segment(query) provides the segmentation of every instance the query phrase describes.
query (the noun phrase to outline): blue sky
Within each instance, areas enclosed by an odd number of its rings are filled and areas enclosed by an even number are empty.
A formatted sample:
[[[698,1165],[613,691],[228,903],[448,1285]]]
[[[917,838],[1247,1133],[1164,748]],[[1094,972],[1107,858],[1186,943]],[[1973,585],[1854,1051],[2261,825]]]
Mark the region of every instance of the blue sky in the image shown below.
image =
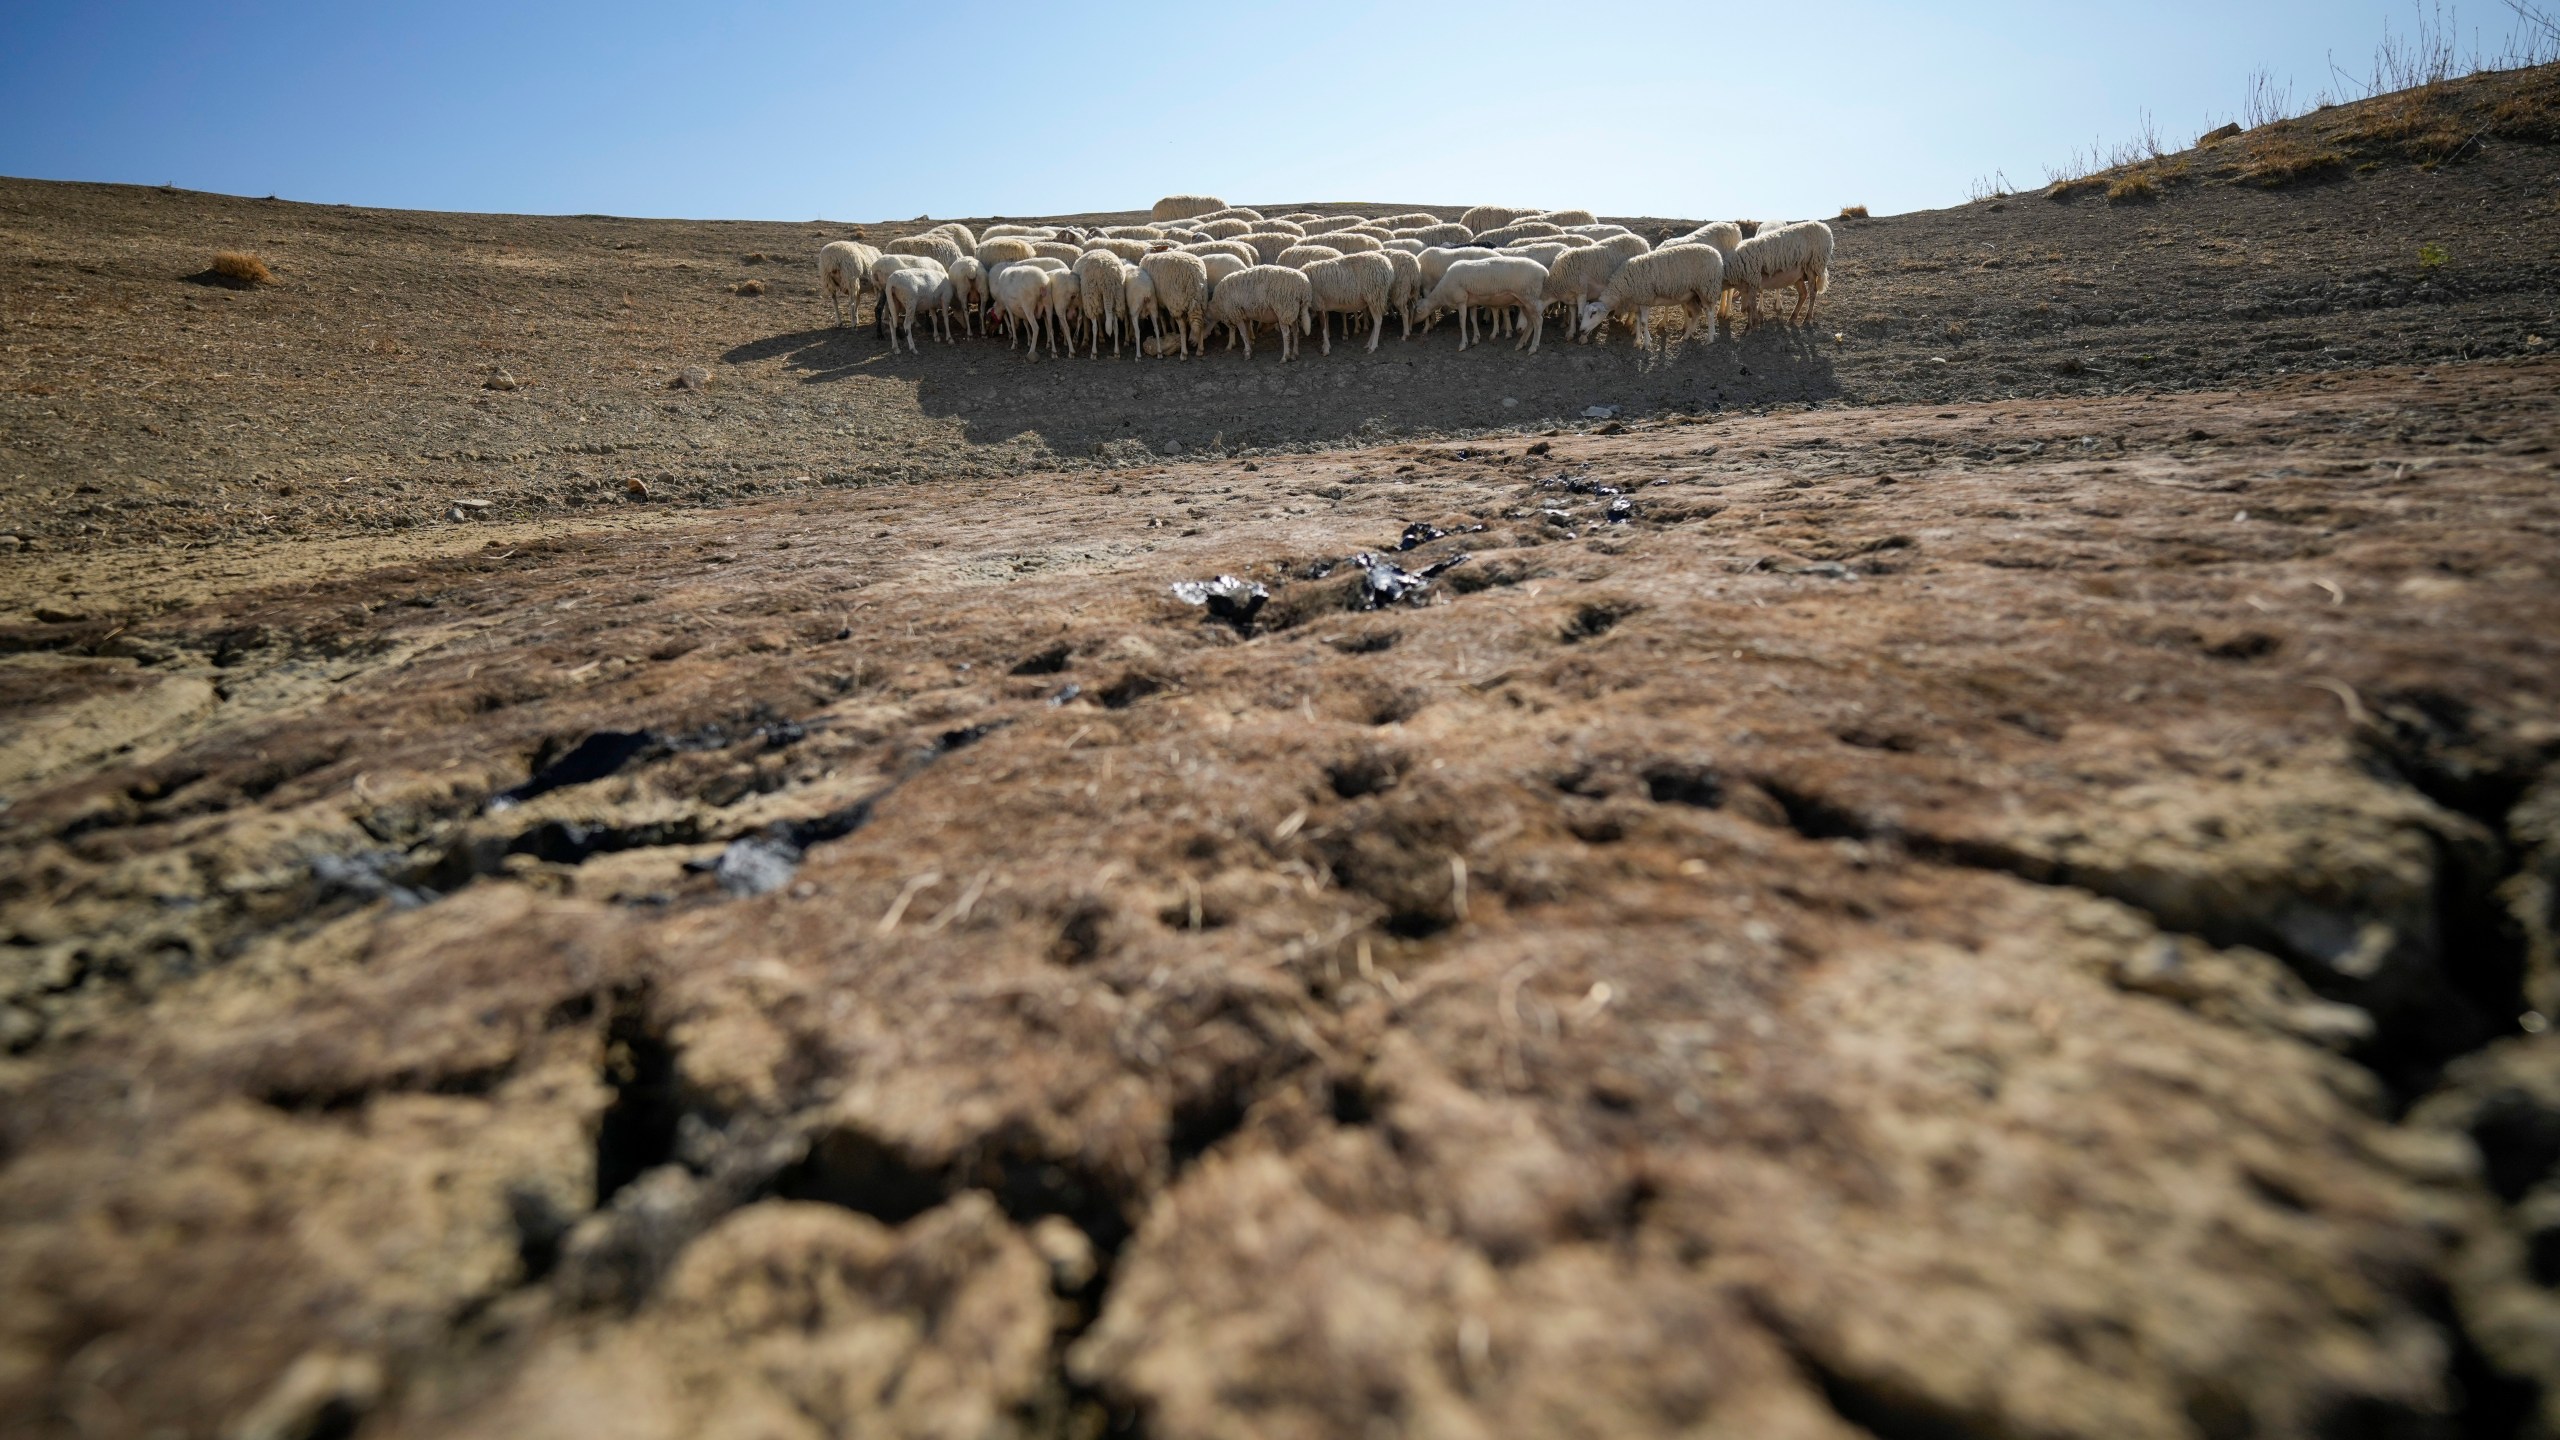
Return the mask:
[[[2386,23],[2410,28],[2409,0],[2157,0],[2141,4],[1899,4],[1844,0],[1785,6],[1481,0],[1447,4],[904,4],[223,4],[18,5],[0,16],[0,174],[156,184],[312,201],[448,210],[784,219],[1037,214],[1142,207],[1165,191],[1208,191],[1236,201],[1510,202],[1659,215],[1813,215],[1864,202],[1880,213],[1954,204],[1995,169],[2026,185],[2094,139],[2122,140],[2148,111],[2174,145],[2235,114],[2254,67],[2291,77],[2301,99],[2331,83],[2329,57],[2362,74]],[[2474,0],[2459,28],[2497,51],[2511,19],[2495,0]]]

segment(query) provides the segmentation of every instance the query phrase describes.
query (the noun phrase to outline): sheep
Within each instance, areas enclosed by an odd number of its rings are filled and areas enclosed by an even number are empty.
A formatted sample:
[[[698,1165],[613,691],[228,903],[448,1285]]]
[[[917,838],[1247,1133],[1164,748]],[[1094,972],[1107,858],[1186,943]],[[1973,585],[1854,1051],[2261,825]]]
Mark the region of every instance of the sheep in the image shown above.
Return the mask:
[[[940,223],[924,233],[946,235],[965,252],[973,251],[978,239],[965,224],[956,221]]]
[[[1759,303],[1763,289],[1793,287],[1798,304],[1790,310],[1789,323],[1809,324],[1817,296],[1827,289],[1834,239],[1828,226],[1816,220],[1763,229],[1737,246],[1723,271],[1723,283],[1737,290],[1753,329],[1759,322]]]
[[[1393,266],[1394,278],[1389,297],[1391,305],[1397,310],[1401,320],[1403,338],[1411,339],[1413,314],[1420,295],[1419,262],[1413,254],[1402,250],[1389,249],[1380,252]]]
[[[945,268],[968,252],[947,235],[928,234],[891,239],[881,247],[882,253],[926,256],[934,259]]]
[[[1625,226],[1607,223],[1563,226],[1565,233],[1593,239],[1602,239],[1634,233]]]
[[[1160,330],[1169,320],[1183,358],[1188,359],[1194,342],[1202,338],[1209,289],[1206,266],[1199,256],[1178,251],[1151,253],[1138,262],[1152,280]]]
[[[1244,268],[1220,281],[1210,295],[1207,312],[1208,322],[1228,327],[1230,349],[1240,337],[1249,360],[1255,324],[1267,321],[1274,324],[1279,332],[1283,363],[1296,356],[1296,337],[1307,328],[1312,302],[1312,284],[1305,273],[1281,266],[1261,265]]]
[[[1305,223],[1305,232],[1311,237],[1348,229],[1367,223],[1359,216],[1333,216],[1319,218]]]
[[[1342,257],[1345,252],[1330,246],[1301,243],[1282,251],[1271,263],[1302,270],[1313,263]]]
[[[1226,277],[1238,272],[1255,262],[1240,258],[1230,253],[1219,252],[1202,255],[1213,297],[1217,284]]]
[[[1343,230],[1329,233],[1319,237],[1323,245],[1339,250],[1346,254],[1357,253],[1373,253],[1383,248],[1382,239],[1359,230]]]
[[[1566,251],[1550,263],[1544,301],[1548,304],[1562,304],[1568,322],[1578,321],[1582,304],[1599,298],[1608,280],[1628,260],[1626,256],[1596,244]]]
[[[1061,241],[1036,241],[1032,247],[1034,255],[1059,260],[1070,264],[1083,252],[1080,244]]]
[[[1427,292],[1437,285],[1449,266],[1461,260],[1487,258],[1496,253],[1489,248],[1470,246],[1430,247],[1417,254],[1421,286]]]
[[[1115,358],[1120,352],[1120,319],[1126,304],[1122,257],[1098,245],[1085,251],[1072,268],[1078,283],[1080,310],[1090,332],[1089,356],[1098,357],[1100,340],[1106,332],[1113,338]]]
[[[991,276],[997,266],[1031,259],[1035,253],[1032,242],[1026,238],[1005,236],[981,240],[973,255]]]
[[[1305,234],[1304,226],[1300,223],[1284,219],[1273,218],[1259,222],[1255,227],[1254,234],[1278,233],[1301,237]]]
[[[1423,227],[1441,223],[1440,217],[1429,212],[1409,212],[1402,214],[1381,218],[1371,223],[1393,230],[1403,228]]]
[[[1365,317],[1372,328],[1367,349],[1373,353],[1383,332],[1383,317],[1391,300],[1396,268],[1380,254],[1360,253],[1316,261],[1303,267],[1313,289],[1313,306],[1320,336],[1321,353],[1330,354],[1330,316],[1337,313],[1346,314],[1346,342],[1351,317]]]
[[[1665,242],[1665,246],[1685,243],[1706,244],[1715,248],[1728,260],[1745,237],[1738,223],[1731,221],[1719,221],[1700,226],[1694,230]]]
[[[1307,211],[1293,211],[1277,217],[1270,217],[1282,221],[1301,224],[1325,218],[1315,212]]]
[[[1153,279],[1136,263],[1124,263],[1122,269],[1124,307],[1130,319],[1131,341],[1133,346],[1142,346],[1141,322],[1151,317],[1156,319],[1159,336],[1162,330],[1162,318],[1156,307]]]
[[[891,349],[894,353],[901,327],[910,353],[916,353],[915,324],[918,313],[929,309],[934,314],[933,330],[938,340],[948,344],[947,310],[952,291],[949,274],[939,269],[901,269],[887,274],[881,308],[891,310],[890,333]]]
[[[1214,254],[1222,254],[1231,256],[1246,264],[1260,263],[1260,255],[1256,247],[1231,240],[1212,240],[1192,243],[1176,247],[1180,252],[1206,256]]]
[[[1541,212],[1531,218],[1562,227],[1597,224],[1597,217],[1587,210],[1579,208]]]
[[[1279,254],[1300,242],[1300,236],[1284,232],[1273,231],[1251,233],[1237,238],[1234,243],[1250,246],[1256,253],[1258,263],[1266,264],[1273,263]]]
[[[1715,312],[1725,281],[1725,266],[1720,253],[1708,245],[1674,245],[1629,259],[1609,278],[1598,296],[1580,304],[1577,329],[1585,335],[1595,331],[1606,318],[1631,315],[1633,342],[1640,348],[1653,348],[1649,312],[1655,306],[1680,305],[1693,336],[1702,310],[1707,318],[1704,340],[1711,343],[1716,335]]]
[[[947,266],[952,284],[954,301],[961,309],[968,334],[980,334],[980,314],[987,297],[984,268],[974,257],[964,255]]]
[[[1080,280],[1072,268],[1047,273],[1043,303],[1044,323],[1053,327],[1065,344],[1065,353],[1072,358],[1076,345],[1076,335],[1072,323],[1082,312]],[[1053,341],[1053,354],[1057,350]]]
[[[1546,238],[1562,235],[1562,227],[1540,221],[1521,221],[1509,226],[1476,233],[1474,239],[1478,243],[1499,248],[1515,240],[1531,238]]]
[[[1458,310],[1461,328],[1461,351],[1474,339],[1472,308],[1479,306],[1519,306],[1527,313],[1522,340],[1513,347],[1535,353],[1543,328],[1543,299],[1547,271],[1533,260],[1514,255],[1488,255],[1484,258],[1460,260],[1450,265],[1422,303],[1420,312],[1426,321],[1445,310]]]
[[[1097,232],[1100,237],[1119,239],[1154,240],[1164,238],[1166,232],[1161,226],[1147,225],[1113,226],[1103,227]]]
[[[857,322],[861,293],[870,286],[869,276],[872,262],[878,258],[878,251],[867,245],[839,239],[822,246],[818,257],[822,291],[828,299],[841,327]],[[851,303],[850,316],[839,306],[839,297]]]
[[[1196,227],[1199,234],[1208,239],[1228,239],[1251,232],[1254,227],[1241,219],[1220,219],[1204,223]]]
[[[1482,205],[1465,210],[1457,223],[1466,227],[1473,234],[1507,225],[1526,216],[1538,213],[1534,208]]]
[[[909,254],[877,254],[869,267],[869,286],[883,298],[875,306],[875,335],[886,334],[890,317],[886,303],[889,276],[902,270],[925,269],[942,274],[944,268],[939,261],[930,256]]]
[[[988,240],[1006,237],[1043,240],[1054,238],[1054,227],[1024,225],[1011,223],[992,224],[978,233],[981,243]]]
[[[1468,243],[1474,239],[1474,232],[1463,224],[1451,223],[1442,223],[1423,227],[1413,231],[1410,238],[1420,239],[1428,245],[1436,246]]]
[[[1230,206],[1195,218],[1204,222],[1213,222],[1227,220],[1236,220],[1259,224],[1264,218],[1260,212],[1250,207]]]
[[[1398,238],[1387,242],[1382,246],[1382,250],[1389,253],[1402,253],[1410,255],[1418,255],[1424,250],[1430,247],[1420,239],[1408,238]]]
[[[1155,222],[1192,218],[1229,208],[1224,201],[1214,197],[1193,195],[1174,195],[1159,199],[1151,209],[1149,219]]]
[[[1036,359],[1047,297],[1048,272],[1026,263],[1015,263],[992,270],[989,277],[990,288],[998,311],[1007,321],[1010,334],[1008,349],[1028,338],[1029,348],[1025,359]]]
[[[1133,261],[1149,251],[1150,242],[1141,239],[1108,237],[1096,237],[1085,242],[1084,254],[1089,255],[1099,251],[1123,260]]]

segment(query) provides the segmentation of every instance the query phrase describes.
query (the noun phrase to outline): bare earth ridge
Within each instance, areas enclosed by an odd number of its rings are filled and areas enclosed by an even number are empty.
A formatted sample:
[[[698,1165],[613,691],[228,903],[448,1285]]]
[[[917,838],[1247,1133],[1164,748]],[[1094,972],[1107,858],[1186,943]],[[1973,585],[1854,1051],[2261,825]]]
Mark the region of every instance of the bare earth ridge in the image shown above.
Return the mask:
[[[2560,1434],[2560,630],[2560,160],[2530,139],[2490,139],[2428,169],[2398,161],[2271,190],[2196,172],[2145,205],[2035,196],[1839,226],[1842,263],[1817,325],[1641,359],[1622,346],[1455,352],[1449,327],[1363,355],[1030,363],[987,340],[907,357],[823,321],[808,254],[848,226],[416,215],[9,180],[0,198],[0,1044],[0,1422],[28,1436],[2351,1436]],[[258,251],[281,283],[241,293],[187,281],[216,247]],[[1220,618],[1168,589],[1228,573],[1268,589],[1251,617]],[[1430,583],[1378,609],[1365,551]]]

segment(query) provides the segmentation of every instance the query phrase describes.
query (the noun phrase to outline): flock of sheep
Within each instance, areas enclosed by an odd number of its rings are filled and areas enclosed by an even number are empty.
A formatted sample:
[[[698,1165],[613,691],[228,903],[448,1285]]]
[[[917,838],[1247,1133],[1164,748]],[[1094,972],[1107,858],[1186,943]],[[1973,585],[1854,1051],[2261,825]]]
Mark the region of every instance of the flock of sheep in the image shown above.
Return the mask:
[[[979,233],[951,222],[879,246],[835,240],[819,252],[820,282],[840,325],[858,319],[863,296],[875,295],[875,330],[915,351],[918,320],[939,340],[1003,328],[1012,347],[1097,356],[1106,337],[1118,356],[1124,338],[1146,356],[1202,353],[1220,328],[1250,356],[1258,327],[1275,327],[1283,361],[1296,355],[1299,334],[1316,334],[1329,355],[1332,316],[1344,316],[1346,343],[1362,323],[1374,352],[1392,310],[1407,335],[1454,311],[1461,347],[1517,329],[1514,349],[1536,350],[1551,307],[1577,339],[1589,340],[1612,322],[1623,324],[1639,347],[1657,344],[1650,311],[1677,305],[1689,330],[1714,340],[1717,316],[1735,300],[1755,324],[1764,292],[1794,290],[1790,321],[1806,323],[1828,280],[1834,236],[1824,223],[1715,222],[1656,244],[1584,211],[1475,206],[1454,223],[1422,211],[1374,220],[1303,212],[1271,217],[1209,197],[1177,196],[1158,201],[1147,224],[1097,228],[995,224]]]

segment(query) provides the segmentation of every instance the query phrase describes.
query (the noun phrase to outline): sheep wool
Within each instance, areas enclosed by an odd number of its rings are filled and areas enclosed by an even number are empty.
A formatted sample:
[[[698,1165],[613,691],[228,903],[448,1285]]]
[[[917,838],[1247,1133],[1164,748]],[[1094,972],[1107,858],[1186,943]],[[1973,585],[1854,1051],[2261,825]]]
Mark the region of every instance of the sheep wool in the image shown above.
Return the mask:
[[[1116,252],[1102,247],[1108,242],[1097,240],[1076,262],[1072,269],[1079,283],[1081,314],[1088,328],[1090,343],[1088,355],[1098,357],[1100,341],[1107,332],[1113,340],[1115,357],[1120,353],[1120,329],[1126,302],[1122,258]]]
[[[1283,250],[1272,263],[1302,270],[1313,263],[1341,257],[1345,252],[1330,246],[1302,243]]]
[[[967,226],[959,222],[943,222],[924,233],[944,235],[949,238],[964,252],[973,251],[978,239]]]
[[[1196,227],[1199,234],[1212,239],[1227,239],[1250,233],[1253,227],[1243,220],[1230,218],[1206,222]]]
[[[1273,263],[1279,254],[1300,242],[1300,237],[1291,233],[1271,231],[1252,233],[1238,237],[1234,243],[1247,245],[1256,252],[1256,263],[1267,264]]]
[[[1828,226],[1816,220],[1763,228],[1737,246],[1724,270],[1724,284],[1737,290],[1750,325],[1757,327],[1760,298],[1764,290],[1794,288],[1798,303],[1790,311],[1789,323],[1810,324],[1817,295],[1826,291],[1835,238]]]
[[[1513,348],[1535,351],[1543,331],[1546,268],[1526,257],[1473,252],[1479,256],[1451,263],[1421,305],[1425,322],[1443,311],[1455,310],[1460,318],[1461,350],[1475,342],[1473,311],[1480,306],[1519,307],[1525,314],[1522,337]]]
[[[1047,272],[1026,264],[1015,263],[991,270],[988,283],[995,306],[1009,326],[1009,350],[1029,339],[1028,359],[1036,359],[1042,318],[1047,294]]]
[[[1150,210],[1150,220],[1156,222],[1193,218],[1229,208],[1224,201],[1214,197],[1191,195],[1174,195],[1159,199]]]
[[[1381,254],[1370,252],[1343,255],[1314,262],[1303,267],[1312,287],[1314,308],[1320,336],[1320,353],[1330,354],[1330,316],[1338,313],[1350,317],[1365,317],[1370,325],[1369,351],[1373,353],[1383,332],[1383,318],[1391,300],[1396,268]]]
[[[1216,285],[1223,279],[1248,267],[1252,262],[1227,252],[1221,251],[1202,255],[1213,297]]]
[[[1029,259],[1034,256],[1033,242],[1019,237],[1005,236],[981,240],[973,255],[991,274],[996,267]]]
[[[1412,332],[1413,315],[1420,296],[1420,270],[1418,260],[1412,252],[1390,248],[1380,252],[1394,268],[1394,277],[1388,300],[1400,317],[1403,338],[1409,339]]]
[[[1599,299],[1608,281],[1630,257],[1598,245],[1587,245],[1564,252],[1550,263],[1544,297],[1546,304],[1563,304],[1568,319],[1577,319],[1583,304]]]
[[[1507,225],[1526,216],[1538,213],[1534,208],[1481,205],[1466,210],[1457,223],[1464,226],[1473,234]]]
[[[1596,224],[1598,219],[1590,211],[1581,209],[1560,210],[1541,212],[1531,218],[1562,227]]]
[[[889,240],[881,248],[883,253],[927,256],[933,258],[946,268],[967,252],[948,235],[926,234]]]
[[[1525,220],[1506,226],[1476,234],[1474,238],[1478,243],[1499,248],[1516,240],[1554,237],[1563,234],[1561,227],[1543,221]]]
[[[1260,263],[1260,256],[1257,248],[1234,240],[1213,240],[1197,242],[1176,247],[1179,251],[1204,256],[1222,254],[1231,256],[1246,264]]]
[[[1150,245],[1146,240],[1101,236],[1086,240],[1084,253],[1088,255],[1098,252],[1107,253],[1119,259],[1133,261],[1148,252]]]
[[[1711,343],[1716,335],[1715,310],[1725,284],[1725,267],[1722,255],[1712,245],[1673,245],[1628,260],[1608,280],[1597,298],[1582,303],[1577,326],[1585,335],[1597,330],[1602,322],[1613,317],[1628,317],[1634,343],[1640,348],[1653,348],[1650,309],[1673,304],[1682,308],[1693,336],[1701,313],[1707,317],[1703,339]]]
[[[1320,237],[1323,244],[1347,254],[1356,253],[1373,253],[1383,248],[1383,239],[1353,228],[1329,233]]]
[[[869,285],[870,268],[880,252],[859,242],[840,240],[821,246],[818,258],[821,288],[836,314],[839,326],[857,322],[861,292]],[[837,305],[840,299],[850,302],[852,313],[848,314]]]
[[[1246,267],[1216,284],[1208,305],[1208,322],[1228,328],[1230,349],[1240,337],[1249,360],[1256,325],[1270,322],[1279,330],[1283,363],[1296,356],[1296,337],[1307,328],[1312,305],[1312,285],[1307,275],[1297,270],[1271,265]]]
[[[1195,218],[1203,222],[1234,220],[1243,221],[1258,225],[1265,219],[1260,212],[1250,207],[1229,206]]]
[[[1203,338],[1209,289],[1206,265],[1199,256],[1178,251],[1150,253],[1139,261],[1140,268],[1151,277],[1160,327],[1169,323],[1183,358],[1188,359],[1194,344]]]
[[[948,274],[939,270],[905,269],[888,274],[882,304],[891,311],[890,338],[893,353],[902,330],[910,353],[916,353],[915,323],[919,314],[929,311],[934,315],[933,331],[937,339],[945,343],[949,341],[946,314],[951,288]]]
[[[954,303],[960,307],[968,333],[980,334],[980,314],[987,297],[984,268],[973,256],[963,256],[947,267],[952,282]]]

